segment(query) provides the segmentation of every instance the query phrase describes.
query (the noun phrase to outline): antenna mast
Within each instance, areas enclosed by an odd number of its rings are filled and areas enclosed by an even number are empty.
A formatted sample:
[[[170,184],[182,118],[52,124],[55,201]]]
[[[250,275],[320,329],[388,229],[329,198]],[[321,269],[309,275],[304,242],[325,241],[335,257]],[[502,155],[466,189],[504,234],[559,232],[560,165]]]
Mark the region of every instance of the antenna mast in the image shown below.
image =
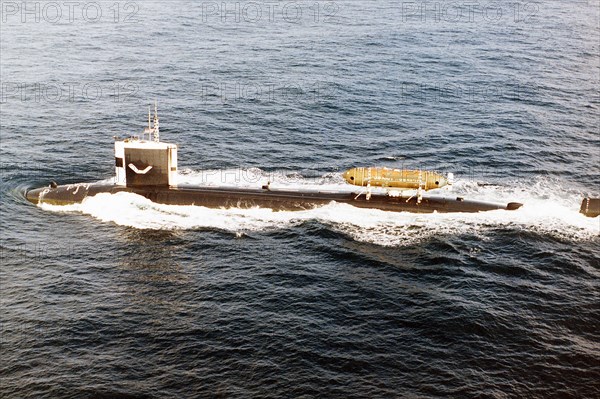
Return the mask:
[[[152,131],[151,122],[151,108],[152,107],[148,106],[148,126],[147,131],[149,135],[149,139],[150,139],[150,135]]]
[[[159,142],[159,121],[157,109],[157,100],[155,100],[155,105],[154,124],[154,140],[155,142]]]

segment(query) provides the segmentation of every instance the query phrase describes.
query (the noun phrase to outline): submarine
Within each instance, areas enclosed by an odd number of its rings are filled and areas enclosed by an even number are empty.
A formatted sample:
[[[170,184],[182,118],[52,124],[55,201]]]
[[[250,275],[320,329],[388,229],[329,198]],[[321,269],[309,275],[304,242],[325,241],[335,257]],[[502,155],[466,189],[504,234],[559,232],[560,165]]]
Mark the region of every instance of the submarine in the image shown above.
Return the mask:
[[[267,208],[277,211],[291,211],[311,209],[334,202],[347,204],[359,208],[368,208],[386,211],[419,213],[478,212],[497,210],[513,211],[520,208],[523,204],[516,202],[498,203],[470,200],[459,197],[436,196],[424,193],[429,190],[452,185],[452,173],[447,177],[428,171],[416,171],[381,168],[352,168],[343,174],[344,179],[357,190],[275,189],[268,184],[252,188],[214,187],[177,184],[177,145],[161,141],[157,106],[155,103],[153,124],[149,109],[148,126],[142,133],[122,140],[115,139],[114,149],[115,159],[115,176],[112,183],[84,183],[60,185],[53,182],[48,186],[29,190],[24,195],[32,204],[68,205],[82,202],[87,198],[102,193],[128,192],[140,195],[156,203],[172,205],[191,205],[212,208]],[[598,205],[592,199],[592,211]],[[587,209],[591,206],[588,200]]]

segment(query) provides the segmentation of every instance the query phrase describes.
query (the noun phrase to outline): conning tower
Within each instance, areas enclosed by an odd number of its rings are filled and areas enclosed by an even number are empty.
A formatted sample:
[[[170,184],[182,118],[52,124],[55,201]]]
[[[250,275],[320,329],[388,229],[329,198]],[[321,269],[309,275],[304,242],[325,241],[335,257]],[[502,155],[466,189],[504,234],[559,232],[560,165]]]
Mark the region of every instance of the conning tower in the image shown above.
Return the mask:
[[[148,112],[148,126],[140,136],[133,136],[127,139],[115,142],[115,183],[120,186],[135,187],[143,187],[154,186],[163,187],[176,186],[177,168],[177,145],[160,142],[159,121],[156,102],[155,107],[153,125],[151,121],[150,108]]]

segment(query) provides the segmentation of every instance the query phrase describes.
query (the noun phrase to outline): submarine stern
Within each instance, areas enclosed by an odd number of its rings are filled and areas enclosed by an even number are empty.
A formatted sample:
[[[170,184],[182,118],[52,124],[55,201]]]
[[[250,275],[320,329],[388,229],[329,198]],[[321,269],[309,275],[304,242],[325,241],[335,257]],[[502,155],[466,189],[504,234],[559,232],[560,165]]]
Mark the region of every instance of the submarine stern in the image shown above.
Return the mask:
[[[580,213],[588,217],[595,217],[600,216],[600,198],[595,198],[586,197],[582,201],[580,208]]]

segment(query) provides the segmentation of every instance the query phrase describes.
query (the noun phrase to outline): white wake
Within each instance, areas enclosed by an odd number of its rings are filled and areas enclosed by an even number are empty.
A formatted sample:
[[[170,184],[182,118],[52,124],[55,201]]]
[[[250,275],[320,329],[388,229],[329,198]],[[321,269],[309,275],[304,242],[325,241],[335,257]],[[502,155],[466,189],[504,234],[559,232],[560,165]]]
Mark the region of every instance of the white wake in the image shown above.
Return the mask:
[[[531,231],[567,240],[588,240],[600,236],[600,217],[588,218],[578,212],[583,193],[561,187],[559,182],[540,178],[535,182],[519,183],[503,186],[486,185],[481,187],[478,183],[457,180],[452,191],[439,190],[438,195],[453,196],[459,195],[471,199],[504,203],[511,201],[521,202],[525,205],[517,211],[495,211],[476,213],[422,214],[388,212],[372,209],[360,209],[344,204],[334,203],[310,210],[277,212],[267,209],[210,209],[206,207],[166,205],[154,203],[141,196],[129,193],[101,194],[86,199],[80,204],[66,206],[40,205],[44,209],[57,212],[74,212],[87,214],[102,221],[143,229],[190,229],[213,228],[240,234],[256,231],[277,230],[289,228],[310,220],[316,220],[356,240],[388,246],[409,245],[433,236],[466,234],[480,236],[482,240],[489,238],[493,231],[499,228]],[[356,191],[357,187],[345,184],[340,174],[331,174],[313,178],[304,178],[296,174],[269,173],[256,169],[243,170],[203,171],[199,172],[185,171],[179,178],[179,183],[212,186],[256,187],[271,181],[271,188],[312,188],[320,190],[339,190]]]

